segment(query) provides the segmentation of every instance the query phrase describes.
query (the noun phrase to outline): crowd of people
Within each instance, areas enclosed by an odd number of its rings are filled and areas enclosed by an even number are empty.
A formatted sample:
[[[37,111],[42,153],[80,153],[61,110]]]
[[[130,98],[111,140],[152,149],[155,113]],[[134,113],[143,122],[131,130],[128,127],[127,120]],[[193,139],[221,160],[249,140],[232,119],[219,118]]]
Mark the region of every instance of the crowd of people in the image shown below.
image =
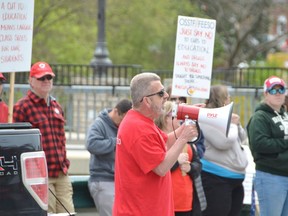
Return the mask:
[[[260,216],[281,216],[288,215],[288,170],[286,164],[288,160],[288,122],[286,84],[284,80],[275,76],[267,77],[263,87],[263,99],[256,108],[245,129],[242,125],[238,114],[232,113],[228,125],[229,133],[225,134],[216,127],[207,124],[200,124],[200,128],[192,121],[187,122],[178,119],[173,113],[174,107],[187,102],[187,98],[171,95],[171,85],[166,90],[156,73],[144,72],[133,77],[130,84],[130,97],[118,101],[113,108],[107,108],[101,111],[87,132],[86,147],[90,154],[90,178],[87,186],[100,216],[149,216],[153,215],[166,216],[240,216],[243,205],[244,193],[243,182],[248,161],[242,145],[249,145],[255,164],[256,173],[253,185],[258,196]],[[13,122],[30,122],[34,128],[39,128],[42,136],[41,143],[47,159],[49,191],[48,212],[55,213],[75,212],[72,196],[73,190],[68,173],[70,163],[66,155],[65,120],[61,106],[51,94],[55,75],[48,63],[38,62],[31,66],[29,81],[30,89],[25,96],[15,103],[13,110]],[[232,102],[226,85],[215,85],[210,88],[210,97],[200,106],[209,109],[220,108]],[[0,72],[0,123],[8,123],[8,106],[1,98],[6,78]]]

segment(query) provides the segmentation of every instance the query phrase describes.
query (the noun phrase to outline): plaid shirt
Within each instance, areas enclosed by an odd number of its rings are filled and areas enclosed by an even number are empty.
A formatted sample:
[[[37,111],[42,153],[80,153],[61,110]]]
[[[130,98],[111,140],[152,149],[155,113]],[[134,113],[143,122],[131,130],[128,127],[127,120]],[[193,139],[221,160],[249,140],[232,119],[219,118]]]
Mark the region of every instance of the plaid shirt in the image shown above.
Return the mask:
[[[55,98],[50,96],[50,104],[48,105],[44,99],[39,97],[30,90],[29,90],[26,96],[21,99],[14,105],[13,116],[13,122],[30,122],[34,128],[38,128],[41,133],[41,141],[44,152],[45,152],[48,168],[49,177],[58,177],[59,173],[62,170],[66,174],[67,174],[70,163],[66,156],[66,142],[64,126],[65,123],[64,116],[61,106],[56,102]]]

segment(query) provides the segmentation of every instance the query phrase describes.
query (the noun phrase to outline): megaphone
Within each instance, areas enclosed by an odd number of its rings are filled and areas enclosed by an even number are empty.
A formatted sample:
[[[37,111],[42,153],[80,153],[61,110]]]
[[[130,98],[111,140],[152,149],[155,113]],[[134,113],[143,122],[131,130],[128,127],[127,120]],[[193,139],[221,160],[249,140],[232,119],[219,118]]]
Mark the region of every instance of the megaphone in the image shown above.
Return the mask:
[[[231,103],[225,106],[218,108],[203,108],[191,105],[183,104],[174,104],[172,112],[172,116],[177,118],[178,120],[182,120],[191,119],[198,122],[201,128],[201,124],[207,124],[218,129],[223,133],[226,134],[226,138],[228,136],[230,125],[233,108],[233,102],[231,102]]]

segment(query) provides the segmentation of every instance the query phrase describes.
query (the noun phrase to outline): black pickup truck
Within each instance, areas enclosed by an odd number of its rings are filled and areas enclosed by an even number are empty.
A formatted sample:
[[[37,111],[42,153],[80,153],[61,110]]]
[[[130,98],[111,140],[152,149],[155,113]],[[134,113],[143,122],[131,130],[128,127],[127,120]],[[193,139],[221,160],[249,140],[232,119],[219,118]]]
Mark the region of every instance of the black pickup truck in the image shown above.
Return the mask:
[[[10,123],[6,124],[0,124],[0,216],[47,216],[48,202],[48,174],[45,154],[42,149],[41,142],[41,135],[39,129],[33,129],[29,123]]]

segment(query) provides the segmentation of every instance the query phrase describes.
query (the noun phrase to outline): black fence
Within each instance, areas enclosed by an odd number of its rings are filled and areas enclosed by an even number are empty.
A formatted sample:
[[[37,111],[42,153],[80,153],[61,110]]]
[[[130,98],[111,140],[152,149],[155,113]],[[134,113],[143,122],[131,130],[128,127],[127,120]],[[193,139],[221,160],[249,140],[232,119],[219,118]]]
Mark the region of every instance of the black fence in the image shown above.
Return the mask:
[[[54,80],[54,85],[63,86],[79,85],[92,86],[129,86],[132,77],[142,72],[146,71],[139,65],[119,65],[99,66],[93,67],[89,65],[67,64],[50,64],[56,76]],[[271,75],[275,75],[287,80],[288,76],[288,68],[277,68],[257,67],[239,68],[235,67],[233,68],[222,68],[213,69],[212,74],[212,84],[223,84],[238,88],[258,88],[262,87],[264,80]],[[27,84],[28,82],[29,72],[16,72],[15,79],[15,84]],[[162,79],[168,79],[173,77],[173,70],[150,70],[150,72],[156,72]],[[4,73],[7,79],[9,83],[9,74]]]

